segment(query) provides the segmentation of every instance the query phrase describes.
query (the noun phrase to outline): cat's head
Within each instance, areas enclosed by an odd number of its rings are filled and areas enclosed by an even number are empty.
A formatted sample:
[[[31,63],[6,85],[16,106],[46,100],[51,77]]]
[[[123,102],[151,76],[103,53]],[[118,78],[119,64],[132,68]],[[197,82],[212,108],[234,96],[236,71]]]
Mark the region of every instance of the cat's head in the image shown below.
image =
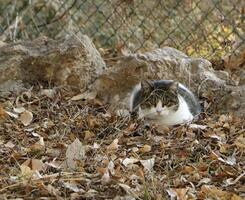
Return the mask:
[[[138,85],[133,98],[132,101],[132,107],[135,108],[139,108],[139,111],[142,112],[143,116],[144,116],[151,119],[159,118],[158,117],[167,115],[171,112],[175,112],[178,108],[179,104],[178,93],[178,82],[170,81],[143,81]]]

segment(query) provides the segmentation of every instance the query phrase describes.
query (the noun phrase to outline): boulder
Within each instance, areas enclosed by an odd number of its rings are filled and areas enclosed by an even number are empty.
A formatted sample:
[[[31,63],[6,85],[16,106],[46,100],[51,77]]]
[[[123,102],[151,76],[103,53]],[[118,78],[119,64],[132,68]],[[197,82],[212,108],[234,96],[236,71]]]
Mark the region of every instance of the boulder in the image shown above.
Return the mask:
[[[56,41],[45,37],[41,37],[33,41],[25,41],[16,43],[1,45],[0,48],[0,91],[2,93],[20,89],[24,85],[29,83],[30,84],[37,81],[44,82],[52,82],[61,85],[69,85],[76,88],[84,89],[102,73],[106,66],[103,60],[93,44],[87,36],[83,35],[79,37],[72,35],[65,39]]]

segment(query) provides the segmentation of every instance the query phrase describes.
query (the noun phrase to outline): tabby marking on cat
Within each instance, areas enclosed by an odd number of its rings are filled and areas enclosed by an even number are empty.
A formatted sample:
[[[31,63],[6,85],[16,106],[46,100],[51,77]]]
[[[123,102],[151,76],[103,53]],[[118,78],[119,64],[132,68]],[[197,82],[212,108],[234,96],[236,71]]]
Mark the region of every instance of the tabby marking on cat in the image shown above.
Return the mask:
[[[156,80],[152,81],[146,81],[142,82],[135,86],[131,95],[130,100],[130,112],[137,111],[139,115],[139,117],[143,117],[147,120],[154,122],[160,125],[172,126],[173,125],[182,124],[190,121],[201,112],[200,104],[197,99],[190,90],[186,88],[183,84],[176,82],[172,80]]]

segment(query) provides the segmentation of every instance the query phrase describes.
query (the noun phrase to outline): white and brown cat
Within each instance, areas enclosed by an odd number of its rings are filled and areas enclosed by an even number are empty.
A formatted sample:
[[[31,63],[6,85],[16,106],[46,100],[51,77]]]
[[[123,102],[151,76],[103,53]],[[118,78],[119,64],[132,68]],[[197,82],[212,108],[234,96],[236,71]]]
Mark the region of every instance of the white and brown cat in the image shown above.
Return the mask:
[[[198,100],[190,90],[182,84],[178,82],[171,80],[155,80],[151,81],[144,81],[135,86],[132,92],[130,99],[130,108],[131,112],[138,111],[139,116],[144,118],[150,122],[155,123],[159,125],[169,126],[186,123],[191,121],[196,116],[201,112],[201,108]]]

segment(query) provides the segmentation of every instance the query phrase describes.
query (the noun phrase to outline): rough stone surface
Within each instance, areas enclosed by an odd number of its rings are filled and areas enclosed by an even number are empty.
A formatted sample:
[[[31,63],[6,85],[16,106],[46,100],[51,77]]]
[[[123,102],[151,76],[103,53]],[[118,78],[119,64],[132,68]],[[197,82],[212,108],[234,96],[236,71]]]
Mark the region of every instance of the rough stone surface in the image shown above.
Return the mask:
[[[240,116],[244,116],[245,107],[244,102],[245,102],[244,85],[236,85],[236,83],[230,79],[229,74],[224,71],[215,71],[212,67],[210,62],[204,59],[198,58],[192,58],[177,50],[169,47],[164,47],[164,48],[141,54],[135,54],[127,56],[116,66],[107,70],[97,79],[93,85],[99,96],[103,99],[116,107],[128,108],[129,102],[129,97],[134,85],[138,83],[142,80],[167,79],[172,79],[180,82],[184,84],[188,87],[200,97],[212,98],[214,102],[219,102],[212,105],[215,110],[222,112],[233,112]]]
[[[81,37],[71,36],[67,37],[65,40],[57,41],[43,37],[37,39],[33,41],[15,43],[4,45],[0,48],[0,91],[3,92],[19,89],[23,84],[32,83],[35,81],[41,81],[52,82],[63,85],[69,85],[81,89],[86,88],[88,84],[92,82],[102,73],[106,66],[103,60],[90,39],[87,36],[83,35]]]

